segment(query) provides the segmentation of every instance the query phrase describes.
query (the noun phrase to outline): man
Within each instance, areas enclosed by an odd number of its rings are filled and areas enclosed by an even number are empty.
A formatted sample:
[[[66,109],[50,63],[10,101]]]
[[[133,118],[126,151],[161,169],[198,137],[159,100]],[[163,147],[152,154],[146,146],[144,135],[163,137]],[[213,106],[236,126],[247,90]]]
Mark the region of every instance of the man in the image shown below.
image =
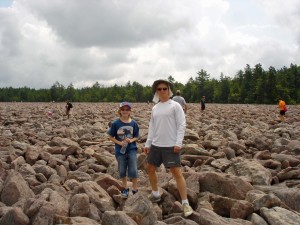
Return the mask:
[[[180,150],[181,150],[186,124],[184,112],[180,104],[170,99],[172,92],[171,90],[172,84],[165,80],[156,80],[152,86],[152,90],[155,94],[153,100],[157,104],[153,107],[149,124],[149,130],[147,140],[145,145],[144,152],[149,155],[147,156],[148,163],[147,167],[150,184],[151,184],[152,192],[148,197],[153,202],[159,202],[161,198],[158,188],[156,170],[157,166],[158,167],[163,163],[166,168],[169,168],[176,182],[177,186],[182,201],[184,217],[186,217],[192,214],[193,210],[190,206],[187,197],[187,192],[186,183],[181,170]]]
[[[285,121],[285,113],[287,110],[285,101],[284,101],[280,98],[278,98],[278,105],[280,110],[279,115],[279,119],[280,117],[281,122]]]
[[[66,110],[66,115],[69,120],[70,114],[71,107],[72,109],[73,107],[72,103],[68,102],[70,101],[67,101],[65,106]]]
[[[200,99],[201,110],[205,110],[205,96],[202,96],[201,101]]]
[[[185,100],[181,95],[181,94],[180,90],[177,90],[176,92],[176,96],[175,96],[171,99],[179,103],[182,107],[185,113],[187,112],[187,105]]]

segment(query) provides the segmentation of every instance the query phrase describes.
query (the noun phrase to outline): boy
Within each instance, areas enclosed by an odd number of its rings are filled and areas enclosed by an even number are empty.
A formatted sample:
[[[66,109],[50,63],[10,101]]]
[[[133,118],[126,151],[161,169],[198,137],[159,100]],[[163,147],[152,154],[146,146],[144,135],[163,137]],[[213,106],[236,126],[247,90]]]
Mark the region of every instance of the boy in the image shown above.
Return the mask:
[[[109,135],[109,139],[115,143],[115,155],[118,162],[119,175],[122,182],[123,190],[121,191],[121,195],[123,198],[127,198],[129,194],[129,189],[127,185],[127,177],[126,175],[128,171],[128,177],[132,178],[132,183],[133,187],[132,192],[134,194],[138,192],[137,185],[138,172],[137,171],[137,147],[136,142],[139,137],[139,126],[135,120],[131,119],[130,115],[131,111],[131,104],[128,102],[121,102],[118,111],[120,118],[112,122],[111,126],[107,132]]]

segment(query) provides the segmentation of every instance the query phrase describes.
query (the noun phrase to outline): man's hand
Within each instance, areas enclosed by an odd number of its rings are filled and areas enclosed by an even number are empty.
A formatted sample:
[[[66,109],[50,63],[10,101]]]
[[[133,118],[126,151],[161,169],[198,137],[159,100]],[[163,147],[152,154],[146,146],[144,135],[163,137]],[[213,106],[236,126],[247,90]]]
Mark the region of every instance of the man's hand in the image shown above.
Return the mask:
[[[145,154],[149,154],[150,150],[150,148],[148,147],[144,147],[144,152]]]
[[[180,152],[181,148],[182,147],[176,146],[174,146],[174,152],[176,153]]]

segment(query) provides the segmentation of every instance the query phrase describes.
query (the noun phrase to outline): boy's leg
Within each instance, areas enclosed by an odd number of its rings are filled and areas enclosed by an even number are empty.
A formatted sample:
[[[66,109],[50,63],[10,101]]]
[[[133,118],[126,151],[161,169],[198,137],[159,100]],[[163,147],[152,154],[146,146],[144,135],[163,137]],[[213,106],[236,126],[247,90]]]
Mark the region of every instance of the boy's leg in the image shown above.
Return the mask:
[[[127,162],[126,155],[121,155],[117,157],[119,173],[120,181],[121,179],[122,183],[123,190],[121,190],[121,197],[123,198],[127,198],[129,193],[129,190],[127,186],[127,179],[126,172]]]
[[[132,186],[133,184],[132,190],[136,191],[137,189],[138,191],[138,184],[137,186],[138,180],[137,178],[133,178],[132,181]]]
[[[122,179],[121,177],[122,185],[126,190],[127,186],[127,177],[123,177]]]
[[[127,188],[127,183],[126,168],[126,166],[127,168],[126,163],[127,165],[125,155],[121,155],[117,157],[118,164],[119,176],[122,183],[122,186],[125,188]]]
[[[136,191],[138,188],[138,184],[137,186],[138,181],[138,177],[137,160],[137,152],[135,151],[130,151],[128,154],[128,178],[129,176],[132,180],[132,185],[133,185],[132,189]]]

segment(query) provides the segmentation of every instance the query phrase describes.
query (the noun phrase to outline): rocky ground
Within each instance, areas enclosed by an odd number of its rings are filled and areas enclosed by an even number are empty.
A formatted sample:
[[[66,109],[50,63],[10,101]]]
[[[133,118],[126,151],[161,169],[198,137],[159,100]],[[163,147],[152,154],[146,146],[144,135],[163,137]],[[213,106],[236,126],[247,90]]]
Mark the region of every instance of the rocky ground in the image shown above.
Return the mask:
[[[147,175],[144,169],[145,159],[142,149],[147,136],[147,129],[152,106],[145,103],[133,104],[133,118],[140,124],[140,135],[138,160],[139,164],[139,192],[125,200],[119,195],[120,185],[114,151],[114,145],[107,139],[106,134],[108,122],[117,117],[117,103],[74,103],[70,119],[64,118],[64,103],[0,103],[0,193],[0,225],[41,225],[58,224],[91,225],[97,224],[108,225],[120,224],[161,225],[169,224],[176,225],[236,225],[241,224],[248,225],[293,225],[300,224],[300,106],[289,106],[285,122],[280,123],[277,118],[278,108],[274,105],[233,105],[207,104],[205,112],[200,112],[198,104],[188,104],[187,126],[182,153],[182,166],[187,183],[189,201],[195,211],[189,218],[183,218],[179,196],[175,182],[164,167],[158,169],[159,182],[162,199],[160,203],[151,203],[147,198],[150,188]]]

